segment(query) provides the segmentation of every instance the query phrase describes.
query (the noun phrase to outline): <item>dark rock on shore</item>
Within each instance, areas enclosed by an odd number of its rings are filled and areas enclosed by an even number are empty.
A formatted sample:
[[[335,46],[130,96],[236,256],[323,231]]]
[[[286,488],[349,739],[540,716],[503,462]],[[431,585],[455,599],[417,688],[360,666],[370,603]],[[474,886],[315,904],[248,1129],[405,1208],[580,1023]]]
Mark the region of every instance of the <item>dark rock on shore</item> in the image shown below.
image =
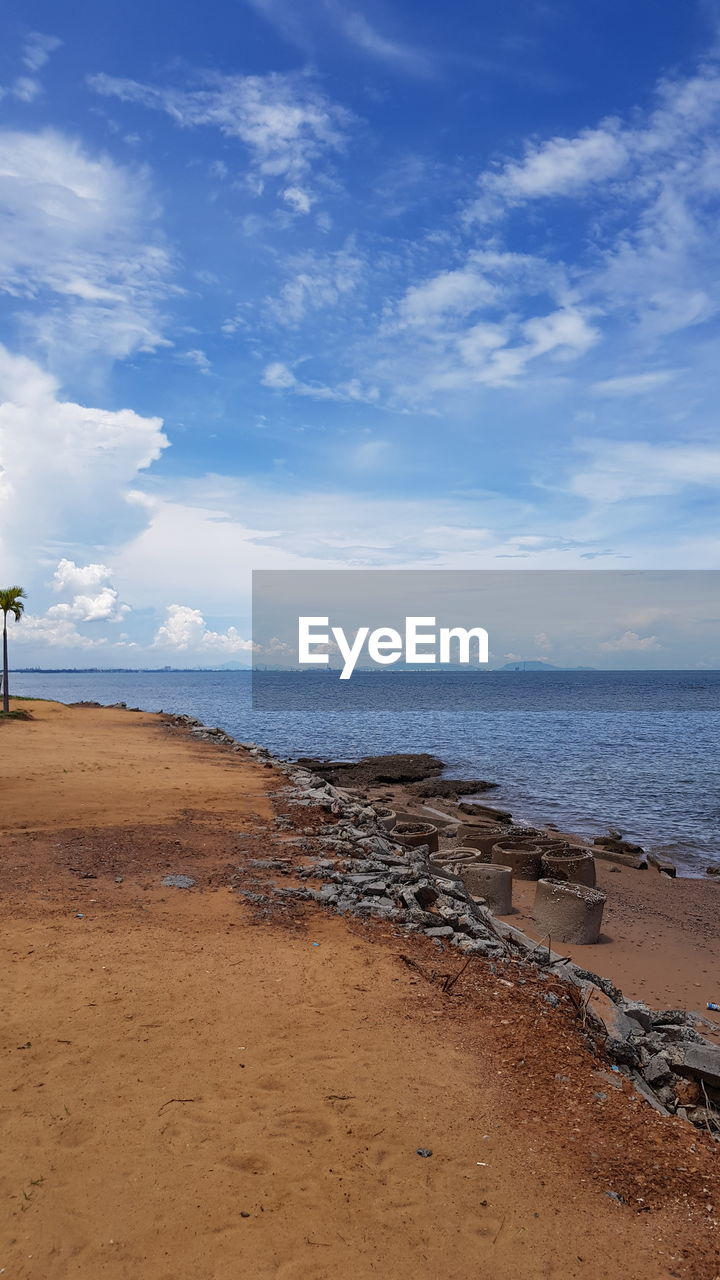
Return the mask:
[[[498,823],[512,823],[512,814],[508,811],[502,810],[476,803],[462,802],[458,806],[459,810],[464,814],[475,817],[480,817]]]
[[[410,784],[408,790],[411,794],[426,798],[454,798],[458,796],[478,794],[499,787],[498,783],[477,779],[467,779],[461,780],[455,779],[431,778]]]
[[[605,849],[612,852],[635,856],[640,856],[644,855],[644,850],[641,846],[625,840],[613,834],[608,836],[596,837],[593,841],[594,845]]]
[[[381,783],[396,784],[409,783],[435,776],[443,770],[444,762],[434,755],[423,753],[413,754],[393,754],[363,757],[357,762],[324,761],[312,758],[302,758],[297,762],[301,767],[319,775],[332,785],[354,788],[364,788]]]

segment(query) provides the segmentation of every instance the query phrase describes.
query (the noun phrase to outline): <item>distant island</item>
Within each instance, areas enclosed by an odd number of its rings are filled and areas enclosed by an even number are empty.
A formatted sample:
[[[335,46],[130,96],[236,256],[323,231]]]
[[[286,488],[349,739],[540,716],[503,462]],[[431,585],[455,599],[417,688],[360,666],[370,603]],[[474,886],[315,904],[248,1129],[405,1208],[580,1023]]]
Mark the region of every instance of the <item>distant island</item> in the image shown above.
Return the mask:
[[[509,662],[494,670],[503,672],[550,671],[594,671],[598,669],[588,666],[566,667],[559,667],[546,661],[538,660],[531,660],[527,661]]]

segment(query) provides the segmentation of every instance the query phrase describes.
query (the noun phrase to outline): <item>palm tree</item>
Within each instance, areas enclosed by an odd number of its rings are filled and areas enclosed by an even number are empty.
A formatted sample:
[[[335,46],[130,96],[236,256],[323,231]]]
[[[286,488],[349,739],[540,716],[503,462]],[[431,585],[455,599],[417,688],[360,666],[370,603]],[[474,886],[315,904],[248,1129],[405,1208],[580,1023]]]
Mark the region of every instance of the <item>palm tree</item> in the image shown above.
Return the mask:
[[[9,682],[8,659],[7,630],[7,619],[10,612],[17,623],[20,619],[24,611],[23,599],[27,596],[21,587],[15,586],[6,589],[0,589],[0,608],[3,614],[3,714],[9,714]]]

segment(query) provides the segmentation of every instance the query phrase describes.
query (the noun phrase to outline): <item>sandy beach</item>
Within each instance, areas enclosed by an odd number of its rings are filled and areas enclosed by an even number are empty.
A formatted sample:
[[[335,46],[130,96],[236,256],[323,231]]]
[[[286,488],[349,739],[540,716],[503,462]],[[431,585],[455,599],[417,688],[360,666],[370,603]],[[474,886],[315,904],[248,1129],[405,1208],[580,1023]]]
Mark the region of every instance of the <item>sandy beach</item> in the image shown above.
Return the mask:
[[[321,826],[322,814],[287,807],[282,774],[242,752],[191,739],[158,714],[24,702],[34,719],[0,724],[2,950],[4,963],[0,1268],[14,1280],[174,1280],[180,1274],[292,1278],[375,1277],[601,1280],[622,1275],[712,1280],[720,1271],[714,1237],[720,1197],[716,1143],[678,1117],[658,1115],[592,1052],[572,1009],[547,1004],[548,984],[512,964],[476,959],[448,993],[438,979],[461,970],[461,957],[382,922],[343,919],[313,904],[289,900],[266,912],[236,892],[257,882],[259,862],[279,859],[292,881],[299,839]],[[717,994],[718,950],[711,931],[718,887],[601,867],[613,899],[605,942],[593,949],[593,968],[649,1001],[700,1008]],[[162,884],[167,876],[188,876],[190,890]],[[511,922],[527,927],[523,895]]]

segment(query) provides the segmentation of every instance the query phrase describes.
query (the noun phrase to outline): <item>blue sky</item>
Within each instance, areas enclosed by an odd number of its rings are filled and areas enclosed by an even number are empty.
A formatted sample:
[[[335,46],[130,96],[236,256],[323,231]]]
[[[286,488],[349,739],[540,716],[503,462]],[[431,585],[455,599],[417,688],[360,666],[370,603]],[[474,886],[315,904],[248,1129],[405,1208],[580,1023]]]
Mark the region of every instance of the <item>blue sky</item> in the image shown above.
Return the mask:
[[[248,655],[249,568],[707,568],[718,566],[718,195],[720,191],[720,13],[713,4],[657,0],[433,5],[392,0],[241,0],[213,5],[36,3],[6,5],[0,59],[0,560],[3,579],[27,585],[30,615],[14,635],[18,663],[114,665],[241,661]],[[653,665],[664,665],[663,636],[619,621],[591,665],[622,665],[654,651]]]

